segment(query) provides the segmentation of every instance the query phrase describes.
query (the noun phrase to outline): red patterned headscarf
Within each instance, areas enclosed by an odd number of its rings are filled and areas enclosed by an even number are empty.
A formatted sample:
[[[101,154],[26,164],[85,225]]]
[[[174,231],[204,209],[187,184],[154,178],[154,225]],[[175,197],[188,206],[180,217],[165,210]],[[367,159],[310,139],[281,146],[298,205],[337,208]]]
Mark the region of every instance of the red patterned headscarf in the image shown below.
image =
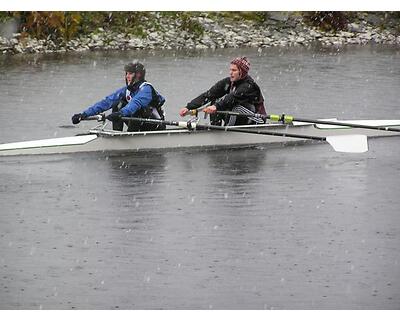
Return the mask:
[[[248,57],[237,57],[231,61],[231,64],[233,64],[237,66],[240,72],[240,79],[241,79],[245,78],[248,74],[250,67],[250,63],[247,58]]]

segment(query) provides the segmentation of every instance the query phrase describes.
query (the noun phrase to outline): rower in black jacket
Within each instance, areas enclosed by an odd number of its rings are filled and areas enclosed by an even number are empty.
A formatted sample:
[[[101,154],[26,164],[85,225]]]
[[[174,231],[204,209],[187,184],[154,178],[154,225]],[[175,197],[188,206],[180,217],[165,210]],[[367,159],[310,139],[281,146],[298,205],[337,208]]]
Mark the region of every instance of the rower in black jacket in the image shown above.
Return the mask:
[[[189,111],[200,107],[207,103],[212,104],[203,110],[203,111],[209,114],[213,125],[221,125],[223,120],[225,125],[233,126],[247,124],[262,123],[263,119],[252,117],[247,117],[227,116],[215,113],[218,111],[230,111],[248,114],[257,113],[266,115],[264,104],[264,100],[260,89],[256,82],[248,75],[250,64],[246,57],[239,57],[231,61],[229,72],[230,76],[219,81],[207,91],[203,93],[191,101],[183,108],[179,112],[180,116],[185,116]]]

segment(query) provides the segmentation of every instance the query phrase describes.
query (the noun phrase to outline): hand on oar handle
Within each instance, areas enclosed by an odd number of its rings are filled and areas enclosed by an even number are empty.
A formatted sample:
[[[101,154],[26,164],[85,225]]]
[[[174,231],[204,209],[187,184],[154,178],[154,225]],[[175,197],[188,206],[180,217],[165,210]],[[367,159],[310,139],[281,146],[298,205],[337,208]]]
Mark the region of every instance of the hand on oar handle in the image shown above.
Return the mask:
[[[183,117],[189,113],[187,112],[191,111],[187,108],[185,108],[187,107],[181,108],[179,112],[179,114],[182,118]]]
[[[215,105],[210,105],[212,106],[209,106],[204,109],[203,108],[203,112],[207,113],[208,114],[212,114],[217,112],[217,109]]]
[[[71,119],[73,124],[77,124],[81,122],[80,121],[85,119],[86,117],[87,116],[83,113],[77,113],[79,114],[74,114]]]

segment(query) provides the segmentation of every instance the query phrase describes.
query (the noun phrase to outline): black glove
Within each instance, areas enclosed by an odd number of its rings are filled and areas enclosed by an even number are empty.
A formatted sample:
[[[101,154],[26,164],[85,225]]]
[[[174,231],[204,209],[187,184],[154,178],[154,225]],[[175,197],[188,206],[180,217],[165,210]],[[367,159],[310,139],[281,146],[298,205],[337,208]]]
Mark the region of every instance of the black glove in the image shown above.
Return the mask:
[[[117,121],[121,120],[122,114],[119,112],[116,112],[112,113],[107,116],[106,117],[107,120],[112,121]]]
[[[75,113],[72,117],[72,122],[73,124],[77,124],[83,119],[83,115],[80,113],[76,114]]]

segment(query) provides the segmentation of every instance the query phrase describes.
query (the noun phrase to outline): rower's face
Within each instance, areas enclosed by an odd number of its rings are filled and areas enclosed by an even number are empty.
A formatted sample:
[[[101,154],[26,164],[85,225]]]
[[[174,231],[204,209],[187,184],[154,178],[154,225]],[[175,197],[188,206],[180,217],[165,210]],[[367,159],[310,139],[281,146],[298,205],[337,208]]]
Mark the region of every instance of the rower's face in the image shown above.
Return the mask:
[[[238,81],[240,78],[240,73],[239,69],[235,64],[231,64],[230,66],[230,70],[229,72],[230,76],[230,80],[233,82]]]
[[[128,84],[132,83],[133,78],[134,80],[135,73],[127,72],[126,73],[126,79]]]

